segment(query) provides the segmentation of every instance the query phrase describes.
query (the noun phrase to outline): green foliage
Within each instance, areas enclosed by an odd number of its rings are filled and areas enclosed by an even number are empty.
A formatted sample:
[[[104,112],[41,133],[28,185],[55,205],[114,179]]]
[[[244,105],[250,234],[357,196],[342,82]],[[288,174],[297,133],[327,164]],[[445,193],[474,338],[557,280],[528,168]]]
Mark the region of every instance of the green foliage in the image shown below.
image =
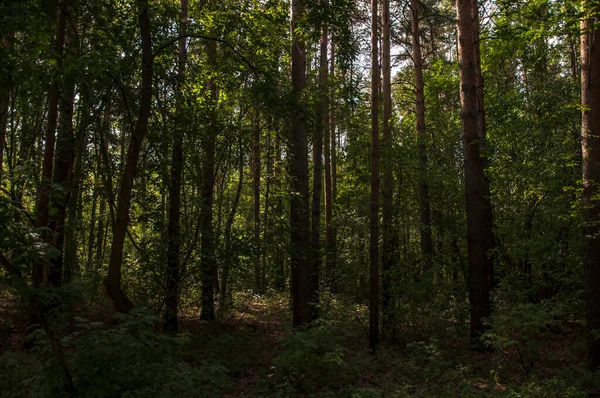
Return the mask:
[[[332,377],[346,366],[344,355],[345,349],[342,343],[345,333],[332,322],[324,320],[317,320],[306,330],[292,330],[281,340],[284,347],[282,352],[273,359],[272,375],[268,376],[272,379],[272,386],[279,396],[292,396],[297,393],[309,393],[314,392],[332,383]]]
[[[549,342],[563,335],[563,329],[572,318],[574,310],[581,306],[581,301],[570,302],[563,296],[558,295],[550,299],[532,303],[527,294],[527,289],[520,283],[504,283],[496,290],[494,311],[488,322],[490,328],[484,335],[484,339],[489,345],[503,354],[507,362],[512,366],[519,366],[525,374],[529,374],[539,360],[541,352]]]
[[[67,360],[76,388],[81,395],[87,397],[145,397],[149,396],[168,397],[178,396],[197,397],[212,397],[220,395],[226,383],[227,369],[220,365],[199,361],[194,364],[182,361],[179,357],[189,341],[183,336],[173,337],[155,330],[159,319],[144,308],[136,308],[127,315],[118,314],[115,318],[119,323],[114,327],[107,327],[103,322],[92,322],[76,316],[75,331],[61,341],[67,350]],[[59,396],[62,386],[55,360],[42,333],[38,332],[34,366],[27,364],[31,359],[12,353],[5,354],[0,362],[0,369],[13,369],[0,379],[1,390],[12,393],[36,397]],[[21,375],[13,380],[14,373],[24,371],[25,377]],[[39,368],[38,372],[28,372],[29,368]]]

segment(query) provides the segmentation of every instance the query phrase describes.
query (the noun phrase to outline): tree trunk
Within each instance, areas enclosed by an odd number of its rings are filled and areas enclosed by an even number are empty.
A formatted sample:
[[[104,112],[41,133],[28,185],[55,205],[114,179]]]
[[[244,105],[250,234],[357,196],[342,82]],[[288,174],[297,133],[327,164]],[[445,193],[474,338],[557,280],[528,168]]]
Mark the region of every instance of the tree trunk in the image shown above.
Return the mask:
[[[241,140],[240,139],[239,158],[239,167],[238,172],[239,178],[235,196],[225,225],[225,262],[223,266],[223,273],[221,283],[221,293],[222,302],[224,303],[228,301],[228,282],[230,270],[230,264],[232,260],[231,239],[231,231],[237,210],[243,186],[244,162],[244,153]]]
[[[331,155],[331,168],[330,209],[331,213],[330,218],[330,230],[327,236],[328,245],[330,252],[327,257],[328,267],[330,274],[330,280],[332,292],[338,292],[338,276],[336,275],[337,263],[337,227],[334,214],[334,208],[337,202],[337,138],[336,129],[335,106],[335,92],[332,88],[330,92],[331,114],[330,119],[330,133],[329,140],[331,148],[330,157]],[[332,80],[335,73],[335,48],[334,43],[332,40],[331,49],[330,78]]]
[[[137,169],[137,165],[142,144],[148,129],[148,122],[151,110],[152,94],[153,59],[150,23],[148,8],[148,0],[138,0],[138,20],[141,34],[142,52],[142,87],[139,113],[135,129],[131,135],[130,141],[122,177],[118,199],[108,273],[104,281],[104,287],[118,312],[127,312],[134,306],[121,288],[121,282],[124,242],[127,230],[133,185]]]
[[[262,293],[261,280],[261,250],[260,227],[261,223],[260,210],[260,190],[261,168],[261,150],[260,139],[261,135],[260,122],[260,112],[257,110],[255,115],[253,136],[252,153],[252,179],[254,206],[253,220],[254,228],[254,288],[256,293]]]
[[[58,117],[58,106],[60,91],[60,77],[63,67],[63,57],[66,27],[66,5],[64,0],[57,0],[57,11],[58,15],[54,54],[56,61],[56,68],[52,76],[49,92],[48,117],[47,122],[42,172],[42,176],[40,184],[36,209],[36,227],[41,228],[47,227],[50,210],[49,206],[50,200],[50,192],[54,159],[55,136]],[[44,281],[44,269],[45,267],[43,263],[34,263],[32,274],[33,285],[37,287]]]
[[[468,264],[468,286],[471,309],[471,344],[474,349],[483,349],[480,337],[485,328],[483,318],[489,317],[491,313],[490,297],[489,268],[486,222],[484,215],[486,206],[484,184],[485,186],[484,161],[480,154],[478,121],[477,80],[476,70],[474,26],[472,16],[472,0],[457,0],[460,79],[461,120],[464,157],[467,226]]]
[[[380,150],[379,137],[379,74],[378,51],[378,0],[372,0],[371,3],[371,84],[371,130],[372,146],[370,158],[371,180],[370,223],[370,242],[369,251],[370,273],[369,316],[369,348],[373,353],[377,350],[379,343],[379,191],[380,187],[379,180],[379,154]]]
[[[598,31],[596,24],[597,19],[600,14],[600,7],[597,3],[590,0],[584,0],[582,4],[587,17],[582,21],[581,47],[582,69],[581,75],[582,95],[582,131],[583,175],[584,189],[583,193],[584,215],[584,265],[588,331],[588,362],[591,369],[597,369],[600,365],[600,339],[596,338],[600,327],[600,268],[599,264],[600,254],[600,202],[599,198],[600,162],[600,41],[596,39]]]
[[[382,289],[383,331],[386,333],[391,332],[391,338],[395,341],[395,311],[392,304],[392,277],[391,273],[395,265],[396,232],[393,222],[393,203],[394,185],[393,170],[394,160],[393,153],[391,121],[392,115],[390,48],[390,23],[389,0],[383,0],[382,17],[382,68],[383,80],[382,84],[383,104],[383,120],[382,126],[385,170],[383,176],[382,199],[382,221],[383,225],[382,268],[383,274]]]
[[[420,38],[420,32],[417,6],[417,0],[411,0],[412,41],[415,81],[416,97],[416,113],[419,168],[419,193],[420,215],[420,232],[422,259],[422,268],[425,270],[430,267],[433,253],[433,247],[431,229],[431,219],[430,210],[429,189],[426,176],[427,170],[426,132],[424,87]]]
[[[214,295],[214,274],[216,266],[214,229],[213,228],[213,208],[215,169],[215,142],[217,134],[217,118],[218,91],[215,83],[212,79],[207,82],[207,87],[210,97],[210,105],[212,122],[208,127],[203,140],[202,167],[201,208],[201,261],[202,297],[201,320],[215,320]],[[217,61],[217,47],[215,41],[208,41],[207,46],[207,55],[210,64],[215,68]]]
[[[10,94],[12,82],[12,77],[10,75],[4,76],[0,83],[0,187],[2,182],[3,168],[3,157],[6,146],[6,129],[7,129],[10,100]],[[2,36],[2,43],[1,43],[3,50],[8,52],[12,46],[12,41],[14,38],[14,31],[9,31],[4,38]]]
[[[320,243],[320,233],[322,182],[323,175],[322,168],[323,146],[323,138],[328,129],[329,121],[328,103],[329,99],[328,92],[328,29],[327,25],[323,23],[320,44],[319,92],[319,105],[317,126],[313,138],[313,187],[311,217],[311,272],[312,276],[311,283],[313,293],[311,298],[312,306],[312,316],[313,320],[318,318],[318,312],[320,277],[320,273],[322,262]],[[327,7],[327,0],[323,0],[323,8]]]
[[[483,213],[484,227],[486,235],[486,248],[487,252],[486,261],[486,278],[491,290],[494,286],[494,259],[493,252],[496,246],[493,228],[493,209],[491,201],[490,181],[488,173],[488,167],[486,125],[484,94],[484,81],[481,68],[480,39],[479,4],[477,0],[473,0],[471,16],[473,22],[475,70],[476,78],[476,91],[478,108],[477,123],[480,151],[484,167],[483,198],[484,204]]]
[[[293,299],[293,325],[299,327],[308,325],[311,320],[311,312],[310,299],[312,290],[311,285],[311,273],[309,259],[310,222],[309,215],[308,168],[308,144],[304,116],[306,108],[303,97],[306,86],[306,45],[301,33],[297,31],[299,23],[305,16],[304,0],[292,0],[291,31],[292,35],[291,76],[294,101],[291,118],[292,131],[289,143],[289,162],[291,182],[290,212],[291,240],[291,251],[290,255],[291,269],[291,287]]]
[[[75,158],[75,138],[73,126],[74,103],[75,97],[75,86],[74,77],[67,66],[67,71],[63,74],[62,91],[59,96],[59,117],[58,130],[56,138],[56,145],[50,203],[51,214],[49,218],[49,228],[51,232],[49,243],[58,251],[58,255],[51,260],[48,275],[48,283],[53,286],[59,286],[63,283],[64,261],[63,253],[64,243],[64,231],[68,205],[71,195],[72,181],[72,175]],[[78,46],[77,39],[73,33],[77,26],[70,26],[66,34],[65,43],[65,56],[68,65],[77,53]]]
[[[186,55],[186,45],[187,41],[185,37],[181,37],[178,44],[178,82],[176,102],[176,121],[177,125],[175,129],[170,178],[169,195],[168,246],[167,251],[166,292],[165,301],[164,330],[177,331],[179,327],[178,314],[179,283],[180,277],[180,248],[181,244],[180,229],[181,203],[181,190],[183,170],[183,145],[185,122],[183,106],[183,85],[185,81]],[[178,32],[180,36],[185,36],[188,16],[188,0],[181,0],[180,18]]]
[[[333,291],[334,281],[335,256],[334,253],[335,240],[333,232],[333,209],[332,186],[332,170],[331,137],[334,135],[335,123],[333,112],[333,106],[334,95],[333,90],[330,90],[328,107],[329,117],[329,124],[326,131],[329,134],[325,134],[323,138],[324,148],[324,177],[325,199],[325,246],[326,262],[327,282]],[[332,39],[331,46],[331,52],[330,77],[333,78],[334,70],[334,45]]]

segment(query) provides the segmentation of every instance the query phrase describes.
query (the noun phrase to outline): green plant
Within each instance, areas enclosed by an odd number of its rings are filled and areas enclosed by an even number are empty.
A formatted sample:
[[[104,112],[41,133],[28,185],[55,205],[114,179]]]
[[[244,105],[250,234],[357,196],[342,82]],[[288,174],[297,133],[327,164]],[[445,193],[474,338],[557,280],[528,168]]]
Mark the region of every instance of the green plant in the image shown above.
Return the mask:
[[[341,343],[345,334],[330,321],[324,320],[319,320],[306,330],[291,330],[282,340],[285,349],[273,360],[272,373],[270,377],[273,381],[275,389],[281,394],[308,393],[313,392],[323,387],[325,381],[331,381],[335,373],[345,366],[344,355],[345,350]]]

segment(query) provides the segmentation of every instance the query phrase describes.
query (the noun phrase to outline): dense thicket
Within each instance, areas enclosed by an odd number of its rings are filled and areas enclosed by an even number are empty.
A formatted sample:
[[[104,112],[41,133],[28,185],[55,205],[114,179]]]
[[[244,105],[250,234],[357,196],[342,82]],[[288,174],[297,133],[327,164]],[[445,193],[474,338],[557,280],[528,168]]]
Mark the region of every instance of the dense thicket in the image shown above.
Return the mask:
[[[296,393],[309,393],[311,367],[302,363],[322,360],[323,370],[337,362],[340,329],[360,328],[372,353],[389,349],[432,353],[432,344],[473,349],[517,363],[528,377],[545,353],[543,345],[578,335],[587,348],[569,353],[593,372],[600,364],[600,250],[597,182],[600,172],[600,44],[595,39],[598,2],[563,0],[265,0],[168,0],[27,0],[0,4],[0,283],[5,301],[17,309],[24,325],[9,332],[24,336],[29,353],[46,370],[33,395],[92,394],[94,382],[87,365],[114,357],[90,348],[101,339],[114,347],[115,353],[140,344],[137,352],[113,365],[138,375],[126,364],[145,362],[143,372],[168,377],[167,396],[186,383],[204,383],[203,388],[186,390],[190,396],[219,394],[217,362],[191,363],[180,349],[188,344],[174,333],[189,330],[197,315],[209,326],[235,313],[251,291],[256,301],[284,297],[284,322],[294,325],[285,342],[292,353],[274,360],[275,373]],[[146,383],[141,379],[138,386],[112,379],[98,396],[119,396]],[[85,321],[118,310],[116,326]],[[8,351],[0,360],[0,371],[17,360]],[[579,391],[591,391],[596,387],[578,385]]]

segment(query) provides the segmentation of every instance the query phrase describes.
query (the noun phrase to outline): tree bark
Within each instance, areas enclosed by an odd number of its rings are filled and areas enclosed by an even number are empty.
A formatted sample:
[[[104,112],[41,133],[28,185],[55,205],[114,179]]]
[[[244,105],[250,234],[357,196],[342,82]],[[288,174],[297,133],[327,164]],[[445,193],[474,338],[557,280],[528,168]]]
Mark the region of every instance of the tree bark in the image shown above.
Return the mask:
[[[212,121],[207,130],[203,139],[202,168],[201,207],[201,261],[202,297],[201,320],[215,320],[214,300],[215,282],[214,274],[216,266],[214,229],[213,224],[214,181],[215,177],[215,142],[217,134],[217,119],[218,90],[215,82],[211,79],[207,82],[207,87],[210,97],[210,105]],[[210,64],[215,68],[217,61],[217,47],[215,41],[208,41],[207,46],[207,56]]]
[[[59,286],[63,283],[64,247],[64,231],[67,213],[67,207],[71,198],[72,180],[72,175],[75,158],[75,138],[73,126],[74,103],[75,97],[75,83],[73,74],[69,72],[69,67],[63,74],[62,90],[59,96],[59,114],[58,129],[56,137],[56,145],[50,203],[51,214],[49,218],[49,227],[51,234],[48,242],[58,251],[58,255],[50,260],[47,285]],[[70,26],[65,36],[65,55],[67,66],[77,54],[78,46],[77,37],[73,34],[77,26]],[[71,16],[70,20],[71,24],[73,20]]]
[[[104,281],[104,287],[114,306],[120,312],[127,312],[134,306],[121,288],[122,267],[124,243],[128,225],[131,202],[131,196],[134,180],[137,170],[137,165],[142,144],[146,136],[151,109],[152,95],[153,61],[150,21],[148,9],[148,0],[138,0],[138,22],[140,27],[142,47],[142,82],[140,108],[135,129],[131,135],[130,141],[122,177],[118,199],[108,273]]]
[[[11,88],[12,82],[12,77],[8,75],[3,77],[0,83],[0,187],[2,182],[4,153],[6,146],[6,132],[8,121]],[[1,46],[2,44],[3,51],[10,51],[14,37],[14,31],[9,31],[4,38],[3,36]]]
[[[300,327],[308,325],[311,320],[311,307],[309,303],[312,291],[311,284],[311,273],[309,260],[310,232],[308,177],[308,143],[305,125],[305,116],[306,108],[304,96],[306,85],[306,45],[301,33],[297,30],[299,22],[305,16],[304,0],[292,0],[291,32],[292,36],[291,75],[294,103],[291,116],[292,133],[289,143],[289,165],[291,181],[291,194],[290,201],[291,251],[290,255],[291,269],[291,285],[293,305],[293,326]]]
[[[239,166],[238,171],[239,179],[234,199],[228,216],[225,225],[225,252],[226,258],[223,267],[223,273],[221,281],[221,297],[223,302],[227,302],[228,298],[228,282],[230,270],[230,264],[232,260],[231,239],[231,231],[237,210],[243,186],[244,160],[244,154],[241,141],[240,139],[239,158]]]
[[[369,348],[373,353],[377,350],[379,343],[379,191],[380,187],[379,180],[379,154],[380,150],[379,135],[379,73],[378,50],[378,0],[371,0],[371,7],[371,127],[371,133],[372,145],[370,158],[371,180],[370,221],[370,242],[369,251],[370,273],[369,314]]]
[[[583,177],[584,189],[583,193],[584,215],[584,253],[583,257],[585,277],[586,309],[588,332],[588,363],[591,370],[600,367],[600,341],[597,334],[600,330],[600,268],[599,264],[600,254],[600,202],[599,198],[600,188],[600,51],[600,41],[596,39],[598,32],[596,22],[600,13],[600,7],[597,3],[590,0],[584,0],[582,4],[585,14],[581,27],[581,48],[582,68],[581,75],[582,97],[582,141],[583,163]]]
[[[39,188],[36,210],[36,227],[41,228],[47,227],[50,210],[50,192],[54,160],[54,154],[55,138],[58,116],[58,107],[60,92],[60,78],[63,68],[63,57],[66,28],[66,5],[64,0],[57,0],[57,28],[55,42],[54,54],[56,61],[56,67],[53,73],[48,96],[48,114],[42,170],[42,176]],[[44,263],[34,263],[32,273],[33,286],[38,287],[44,280]]]
[[[335,281],[334,273],[335,265],[335,241],[333,219],[332,175],[332,138],[335,134],[335,121],[333,109],[334,95],[333,90],[330,90],[328,107],[329,117],[329,125],[326,126],[325,134],[323,138],[324,148],[324,177],[325,199],[325,246],[327,281],[333,292]],[[331,59],[329,76],[332,78],[335,70],[334,57],[334,45],[332,37],[331,44],[331,50],[330,55]]]
[[[482,319],[491,316],[490,291],[491,285],[490,281],[489,268],[491,254],[488,250],[487,241],[488,232],[484,214],[486,210],[484,161],[480,154],[478,118],[479,112],[477,96],[477,85],[474,25],[472,18],[472,2],[477,0],[457,0],[459,59],[462,138],[464,157],[466,211],[467,221],[468,269],[468,286],[471,310],[471,344],[474,349],[483,349],[480,337],[485,328]]]
[[[382,9],[382,73],[383,115],[382,126],[385,169],[383,175],[382,198],[382,240],[382,269],[383,275],[382,288],[383,332],[387,333],[391,332],[391,338],[395,341],[395,311],[392,304],[392,277],[391,273],[395,265],[396,231],[393,221],[393,202],[394,188],[393,165],[394,164],[392,138],[392,128],[391,124],[392,114],[390,42],[390,24],[389,0],[383,0]]]
[[[321,205],[323,169],[323,138],[329,126],[329,120],[328,103],[329,99],[328,90],[328,26],[323,23],[320,44],[319,93],[319,99],[318,120],[313,139],[313,187],[311,217],[311,269],[312,277],[311,282],[313,294],[311,299],[312,305],[312,318],[315,319],[319,317],[318,305],[319,301],[320,279],[320,274],[322,262],[320,239],[321,231],[320,227],[321,215]],[[328,5],[328,0],[323,0],[322,4],[325,9]]]
[[[254,232],[254,288],[257,294],[262,292],[261,279],[261,246],[260,227],[261,223],[260,206],[260,191],[261,169],[261,147],[260,143],[261,139],[260,118],[260,114],[257,109],[255,117],[253,135],[252,156],[252,179],[254,206],[253,220]]]
[[[477,123],[480,151],[484,166],[483,199],[484,203],[483,216],[486,241],[487,254],[486,259],[486,277],[490,291],[494,286],[495,282],[494,275],[494,259],[493,252],[496,246],[495,236],[493,230],[493,209],[491,201],[490,180],[488,173],[488,157],[485,106],[484,95],[484,81],[481,66],[480,36],[479,5],[478,0],[472,0],[472,9],[471,16],[473,23],[475,69],[476,79],[476,91],[478,108]]]
[[[183,106],[183,87],[185,79],[186,62],[187,58],[186,49],[187,40],[184,36],[187,30],[188,14],[188,0],[180,0],[180,18],[178,32],[181,37],[178,43],[178,82],[176,102],[176,124],[172,156],[169,192],[169,211],[166,286],[164,329],[174,331],[179,329],[178,310],[180,271],[180,251],[181,243],[180,228],[181,206],[181,192],[183,169],[183,142],[185,131],[185,120]]]
[[[431,221],[429,191],[426,174],[427,170],[426,129],[424,88],[420,34],[418,14],[418,2],[415,0],[411,0],[412,41],[415,81],[416,97],[416,113],[419,168],[419,193],[420,215],[420,239],[422,258],[422,268],[425,270],[430,268],[433,251],[433,247],[431,229]]]

